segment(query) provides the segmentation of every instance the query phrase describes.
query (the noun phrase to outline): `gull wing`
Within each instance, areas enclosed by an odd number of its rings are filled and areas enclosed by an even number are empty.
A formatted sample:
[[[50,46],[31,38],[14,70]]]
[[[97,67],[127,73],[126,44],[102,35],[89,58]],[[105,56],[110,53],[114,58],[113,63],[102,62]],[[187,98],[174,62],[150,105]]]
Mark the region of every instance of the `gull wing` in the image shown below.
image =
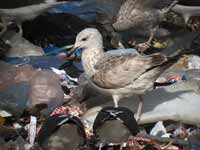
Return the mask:
[[[147,8],[152,8],[161,9],[170,7],[172,4],[173,3],[177,2],[175,1],[177,0],[131,0],[134,1],[138,1],[136,2],[140,4],[140,7]]]
[[[96,66],[97,71],[92,77],[92,81],[98,86],[103,88],[112,89],[121,88],[130,84],[135,80],[137,80],[140,76],[153,67],[158,66],[165,62],[167,58],[159,53],[157,53],[152,55],[147,56],[143,56],[135,54],[131,55],[111,56],[107,56],[109,57],[105,58],[98,62]]]

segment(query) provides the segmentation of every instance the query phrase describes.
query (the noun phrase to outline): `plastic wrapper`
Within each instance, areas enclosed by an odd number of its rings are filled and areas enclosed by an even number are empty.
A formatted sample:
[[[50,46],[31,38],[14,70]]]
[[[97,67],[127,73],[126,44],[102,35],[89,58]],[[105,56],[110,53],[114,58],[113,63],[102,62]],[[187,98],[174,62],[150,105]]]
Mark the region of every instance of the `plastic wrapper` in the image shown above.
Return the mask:
[[[20,82],[22,83],[14,84],[13,84],[7,88],[7,89],[0,92],[0,100],[1,98],[0,105],[0,110],[8,111],[10,113],[16,117],[19,117],[23,112],[26,107],[27,99],[28,101],[29,86],[27,82]]]
[[[6,88],[11,84],[14,82],[14,77],[16,74],[16,68],[9,64],[8,63],[0,62],[0,69],[1,67],[0,72],[0,91]]]
[[[67,62],[67,59],[61,59],[54,56],[28,56],[24,57],[9,57],[4,59],[5,61],[13,64],[22,65],[30,65],[34,68],[50,69],[50,67],[58,68],[63,64]]]
[[[29,82],[30,80],[33,76],[35,72],[32,67],[27,65],[28,66],[18,67],[16,69],[17,75],[13,78],[15,78],[15,82],[18,83],[24,81],[25,81]]]
[[[64,99],[64,92],[63,92],[61,87],[59,78],[57,75],[50,71],[37,71],[33,77],[30,81],[30,90],[29,95],[30,97],[29,106],[32,106],[30,107],[40,104],[47,104],[48,108],[48,111],[51,111],[58,106],[61,105]]]
[[[6,33],[3,38],[3,40],[8,41],[9,41],[9,43],[11,47],[11,48],[7,54],[6,52],[6,56],[9,57],[15,57],[32,56],[40,56],[44,54],[43,50],[39,47],[34,45],[22,37],[18,34],[14,32],[10,31],[11,32],[6,32]]]

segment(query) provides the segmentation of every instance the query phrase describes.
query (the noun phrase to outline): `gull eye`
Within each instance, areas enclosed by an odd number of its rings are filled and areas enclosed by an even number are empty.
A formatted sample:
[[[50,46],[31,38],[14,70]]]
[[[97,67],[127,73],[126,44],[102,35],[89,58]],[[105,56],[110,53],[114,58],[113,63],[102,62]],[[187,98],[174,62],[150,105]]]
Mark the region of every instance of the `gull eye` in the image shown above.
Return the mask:
[[[87,39],[88,38],[83,38],[82,41],[86,41]]]
[[[82,37],[81,41],[86,41],[88,38],[88,36],[83,38]]]

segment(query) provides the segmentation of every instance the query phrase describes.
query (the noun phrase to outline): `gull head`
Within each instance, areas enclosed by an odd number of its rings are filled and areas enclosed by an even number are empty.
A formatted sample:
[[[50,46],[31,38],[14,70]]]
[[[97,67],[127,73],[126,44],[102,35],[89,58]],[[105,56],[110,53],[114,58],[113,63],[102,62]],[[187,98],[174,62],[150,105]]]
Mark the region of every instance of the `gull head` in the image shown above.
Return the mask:
[[[97,49],[103,49],[103,41],[101,33],[96,29],[94,28],[87,28],[83,30],[79,33],[78,34],[76,38],[75,45],[74,43],[74,48],[72,49],[76,49],[81,48],[83,49],[84,52],[84,50]]]

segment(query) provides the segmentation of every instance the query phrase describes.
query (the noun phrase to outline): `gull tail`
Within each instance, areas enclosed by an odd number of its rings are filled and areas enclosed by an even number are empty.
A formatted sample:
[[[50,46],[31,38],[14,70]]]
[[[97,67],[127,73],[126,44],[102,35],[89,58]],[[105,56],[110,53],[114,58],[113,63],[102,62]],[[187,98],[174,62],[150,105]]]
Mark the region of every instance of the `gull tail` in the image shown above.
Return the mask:
[[[151,66],[156,66],[160,65],[164,63],[168,60],[166,55],[164,55],[160,53],[156,53],[148,56],[152,57],[151,58]]]
[[[167,61],[162,64],[161,67],[164,71],[165,70],[169,68],[174,64],[181,58],[185,55],[189,55],[195,52],[191,50],[177,50],[177,52],[172,55],[171,55],[167,57]]]

